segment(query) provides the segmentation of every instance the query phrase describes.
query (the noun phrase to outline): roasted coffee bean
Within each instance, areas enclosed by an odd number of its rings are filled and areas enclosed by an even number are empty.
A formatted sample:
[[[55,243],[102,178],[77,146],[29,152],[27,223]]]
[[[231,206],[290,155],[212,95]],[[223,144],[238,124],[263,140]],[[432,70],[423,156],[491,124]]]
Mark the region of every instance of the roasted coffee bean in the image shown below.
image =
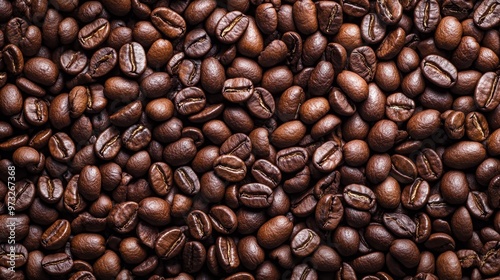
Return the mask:
[[[343,193],[343,197],[347,205],[359,210],[369,210],[375,205],[376,201],[375,195],[370,189],[362,185],[352,184],[345,187]]]
[[[83,48],[87,50],[94,49],[101,45],[108,38],[110,31],[110,24],[105,18],[99,18],[94,21],[82,27],[78,33],[78,41]]]
[[[228,273],[234,272],[238,268],[240,264],[240,257],[239,259],[236,243],[232,237],[217,237],[215,245],[215,252],[217,257],[217,261],[224,271]]]
[[[47,255],[42,259],[41,263],[44,271],[48,274],[54,276],[61,276],[67,274],[73,267],[73,260],[68,254],[64,253],[54,253],[56,254]]]
[[[179,14],[172,10],[164,7],[154,9],[151,13],[151,20],[153,24],[158,29],[166,36],[170,39],[175,39],[180,37],[184,35],[186,31],[186,23],[184,19]]]
[[[406,215],[397,213],[387,213],[383,215],[383,222],[386,227],[394,234],[400,237],[407,238],[412,238],[415,234],[417,228],[415,222],[410,218]]]
[[[212,233],[212,224],[210,219],[208,215],[203,212],[199,210],[195,210],[190,212],[186,219],[186,222],[189,228],[190,235],[194,238],[198,240],[202,240],[206,239],[210,237]]]
[[[206,101],[205,94],[201,89],[194,87],[190,87],[182,90],[176,94],[174,101],[174,105],[177,111],[178,112],[183,115],[189,115],[197,113],[201,111],[205,107]]]
[[[151,165],[148,172],[148,177],[152,188],[157,194],[161,195],[165,195],[169,193],[173,185],[173,174],[172,170],[166,163],[160,162],[156,162]]]
[[[145,71],[147,64],[146,58],[146,54],[143,47],[139,43],[135,42],[131,42],[124,45],[120,48],[119,53],[119,66],[121,71],[127,76],[133,78],[137,78]]]
[[[139,205],[135,202],[129,201],[127,202],[123,202],[114,206],[107,217],[107,221],[110,226],[116,231],[120,233],[126,233],[132,231],[136,226],[138,222],[138,211]]]
[[[170,259],[180,254],[186,242],[186,237],[180,229],[174,228],[170,229],[164,231],[159,234],[155,242],[154,248],[157,255],[162,258],[166,260]]]
[[[93,54],[90,60],[89,65],[89,73],[92,78],[98,78],[104,76],[110,72],[116,65],[118,61],[118,57],[117,53],[113,48],[109,47],[105,47],[98,50]],[[71,74],[69,71],[77,72],[76,71],[79,67],[80,64],[86,63],[87,58],[84,57],[85,60],[79,57],[80,53],[75,53],[67,55],[70,57],[64,59],[70,61],[63,61],[63,56],[61,56],[61,64],[65,67],[62,69],[71,69],[66,71]],[[81,70],[79,71],[83,70],[83,66]],[[73,70],[75,67],[77,69]]]
[[[415,26],[419,32],[425,33],[429,33],[435,30],[440,20],[441,20],[439,4],[436,0],[426,0],[424,1],[416,1],[415,0],[416,4],[414,12],[414,18]]]
[[[499,20],[497,16],[500,12],[500,7],[498,7],[498,3],[494,1],[491,0],[487,1],[481,2],[479,6],[475,10],[473,15],[474,23],[480,27],[485,29],[490,27],[497,26],[499,22]]]
[[[262,159],[256,161],[253,165],[251,169],[251,173],[255,180],[260,183],[264,184],[272,188],[276,188],[281,181],[282,176],[281,172],[277,166],[266,160]]]
[[[317,148],[312,157],[313,164],[319,171],[324,172],[330,172],[337,168],[338,164],[342,161],[343,158],[342,149],[339,144],[334,141],[329,141],[324,143],[319,147]]]
[[[252,96],[254,92],[254,88],[253,83],[249,80],[245,78],[236,78],[232,79],[225,80],[222,90],[222,94],[227,101],[235,103],[244,102]]]
[[[236,214],[227,206],[218,205],[220,206],[215,206],[211,208],[209,214],[210,220],[212,224],[212,228],[218,232],[225,234],[230,234],[234,232],[238,226],[238,222]]]
[[[273,190],[269,187],[263,184],[257,183],[247,184],[240,187],[238,191],[239,195],[239,199],[240,203],[248,207],[253,208],[265,208],[270,206],[273,201],[274,197]]]
[[[121,147],[120,132],[114,127],[110,127],[104,131],[98,136],[94,145],[94,151],[98,157],[105,160],[109,160],[115,157],[118,153]]]
[[[175,170],[173,175],[173,179],[175,183],[182,192],[188,195],[193,195],[197,194],[200,190],[200,182],[198,177],[191,167],[187,166],[182,166]]]
[[[70,236],[71,232],[70,223],[66,220],[61,220],[56,221],[42,234],[40,244],[46,249],[52,250],[62,248],[68,240]]]
[[[339,224],[343,216],[344,212],[344,208],[341,202],[340,197],[332,194],[326,194],[319,200],[315,212],[315,217],[319,227],[324,230],[334,230]]]
[[[276,164],[279,169],[283,172],[288,173],[297,171],[302,169],[306,164],[309,158],[307,150],[303,148],[299,147],[293,147],[281,150],[276,154]]]
[[[435,151],[431,149],[425,148],[417,155],[416,162],[418,173],[424,180],[434,181],[440,178],[443,172],[443,167],[441,159]]]
[[[401,183],[406,184],[413,182],[417,175],[417,169],[414,163],[408,158],[404,156],[398,154],[391,156],[391,160],[392,164],[390,173],[392,177],[393,177]]]
[[[238,11],[234,11],[228,13],[221,18],[218,23],[215,30],[215,34],[217,39],[223,43],[228,44],[235,43],[243,34],[246,30],[249,24],[249,20],[245,15]]]
[[[260,246],[266,249],[272,249],[277,247],[284,243],[289,238],[292,233],[293,228],[293,224],[287,217],[283,216],[276,216],[263,224],[259,229],[257,233],[257,240]]]
[[[476,104],[480,110],[486,111],[490,111],[497,107],[500,102],[500,91],[497,86],[498,78],[497,73],[489,72],[482,75],[480,79],[477,83],[474,94],[474,99]]]
[[[213,163],[213,168],[216,174],[220,177],[229,182],[237,182],[243,180],[245,177],[247,172],[247,168],[244,161],[237,157],[233,155],[222,155],[217,158]]]

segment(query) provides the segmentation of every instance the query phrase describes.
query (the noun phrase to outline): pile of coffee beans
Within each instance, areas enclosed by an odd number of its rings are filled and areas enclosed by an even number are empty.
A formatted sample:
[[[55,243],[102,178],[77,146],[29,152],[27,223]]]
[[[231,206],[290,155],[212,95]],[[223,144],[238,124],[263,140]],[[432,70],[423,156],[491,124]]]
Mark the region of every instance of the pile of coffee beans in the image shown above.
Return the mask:
[[[366,280],[499,279],[500,263],[500,0],[99,0],[0,0],[0,279],[103,279],[203,279],[259,280],[360,279]]]

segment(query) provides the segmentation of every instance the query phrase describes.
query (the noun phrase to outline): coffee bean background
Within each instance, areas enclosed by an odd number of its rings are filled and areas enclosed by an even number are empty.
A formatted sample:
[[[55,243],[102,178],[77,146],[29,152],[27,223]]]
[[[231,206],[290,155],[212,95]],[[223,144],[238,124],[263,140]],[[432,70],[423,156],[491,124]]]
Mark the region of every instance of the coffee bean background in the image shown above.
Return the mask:
[[[313,279],[414,280],[449,279],[499,279],[500,263],[500,0],[348,0],[324,1],[302,0],[31,0],[0,0],[0,279],[105,279],[230,279],[234,280]],[[10,222],[15,221],[15,240],[10,238]]]

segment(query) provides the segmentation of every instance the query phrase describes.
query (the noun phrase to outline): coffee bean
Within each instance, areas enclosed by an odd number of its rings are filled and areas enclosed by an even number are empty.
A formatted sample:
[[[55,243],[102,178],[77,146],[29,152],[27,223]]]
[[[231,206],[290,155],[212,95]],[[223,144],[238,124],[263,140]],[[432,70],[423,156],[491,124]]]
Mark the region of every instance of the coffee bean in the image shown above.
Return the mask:
[[[180,15],[174,11],[167,8],[162,7],[154,9],[151,13],[151,20],[153,24],[157,28],[166,36],[170,39],[175,39],[180,37],[184,35],[186,31],[186,23],[184,19]]]
[[[361,210],[369,210],[375,205],[376,201],[375,195],[370,189],[362,185],[352,184],[344,187],[343,197],[346,203],[350,206],[356,209]]]
[[[292,147],[286,149],[280,150],[276,155],[276,164],[279,169],[283,172],[288,173],[297,171],[301,169],[305,166],[307,162],[309,157],[307,152],[304,148],[298,147]]]
[[[172,258],[180,254],[183,247],[186,242],[186,237],[183,232],[178,229],[174,228],[175,229],[166,230],[160,233],[156,239],[154,248],[157,255],[162,258],[167,260]]]
[[[246,176],[247,170],[245,163],[239,158],[235,156],[231,155],[222,155],[215,160],[213,164],[213,168],[216,174],[220,177],[230,182],[237,182],[242,180]]]
[[[499,21],[496,16],[500,11],[498,7],[496,2],[489,0],[490,1],[485,1],[480,4],[475,10],[473,15],[474,23],[478,25],[479,27],[483,28],[487,28],[492,27],[498,25]]]
[[[317,221],[319,227],[325,230],[334,230],[338,225],[343,217],[344,209],[339,196],[336,196],[332,194],[327,194],[322,197],[318,202],[315,212],[315,217]]]
[[[120,70],[127,76],[132,78],[136,78],[142,74],[145,71],[147,63],[146,58],[146,54],[143,47],[137,42],[131,42],[133,43],[128,43],[122,46],[119,51],[119,62]]]
[[[64,275],[72,269],[73,265],[73,260],[68,254],[64,253],[57,253],[45,256],[42,260],[42,266],[44,271],[48,274],[54,276],[59,276]]]
[[[253,208],[265,208],[270,206],[274,198],[273,192],[271,188],[263,184],[257,183],[252,183],[241,186],[238,192],[239,192],[239,199],[242,204],[248,207]]]
[[[334,141],[328,141],[323,144],[317,148],[312,158],[314,166],[321,172],[330,172],[334,170],[342,160],[343,158],[342,154],[342,150],[339,144]]]
[[[224,98],[231,102],[235,103],[244,102],[252,96],[254,92],[254,88],[253,83],[249,80],[245,78],[235,78],[233,79],[229,79],[225,81],[222,90],[222,94]]]
[[[190,212],[186,219],[186,222],[189,228],[189,231],[192,237],[198,240],[202,240],[206,239],[210,237],[212,233],[212,223],[208,215],[203,212],[198,210],[193,210],[195,211]]]
[[[276,248],[287,240],[290,236],[293,228],[293,224],[287,217],[283,216],[276,216],[265,223],[260,227],[257,233],[257,240],[259,244],[264,248],[269,249]]]
[[[100,45],[106,40],[109,35],[110,31],[110,25],[108,21],[103,18],[99,18],[81,28],[78,34],[78,41],[83,48],[87,50],[94,49]]]
[[[218,23],[215,30],[215,34],[217,39],[223,43],[228,44],[235,43],[243,34],[246,30],[249,24],[249,20],[245,15],[238,11],[234,11],[228,13],[221,18]]]
[[[109,47],[105,47],[98,50],[93,54],[90,60],[89,65],[89,73],[92,78],[98,78],[104,76],[110,72],[116,65],[118,61],[118,57],[117,53],[114,49]],[[75,55],[77,58],[80,53],[75,53],[70,56],[65,60],[73,59],[65,63],[63,62],[61,56],[61,64],[65,65],[65,69],[78,67],[81,62],[85,63],[87,58],[83,61],[82,59],[77,59],[74,63]]]
[[[238,221],[236,215],[229,207],[220,205],[219,206],[215,206],[211,208],[209,214],[210,220],[212,224],[212,228],[219,232],[223,234],[229,234],[233,233],[236,229],[238,225]]]
[[[436,55],[430,55],[425,57],[422,61],[420,66],[423,74],[428,80],[438,86],[445,88],[450,88],[456,83],[457,79],[457,71],[454,65],[444,58],[440,56]]]
[[[132,231],[136,227],[138,220],[138,210],[139,206],[137,203],[130,201],[124,202],[115,205],[108,215],[107,220],[108,224],[116,231],[120,233],[126,233]]]
[[[215,251],[219,265],[223,268],[223,270],[229,273],[233,272],[240,264],[240,258],[239,258],[236,244],[232,237],[227,237],[223,236],[216,239],[215,247]]]
[[[174,104],[177,111],[178,112],[183,115],[189,115],[197,113],[201,111],[205,107],[206,101],[205,94],[201,89],[194,87],[190,87],[182,90],[175,96]]]
[[[417,1],[414,12],[414,18],[415,26],[419,32],[426,33],[432,32],[436,29],[439,22],[441,18],[439,11],[439,2],[432,0],[426,1]]]
[[[199,179],[195,172],[193,171],[191,167],[187,166],[183,166],[178,168],[174,171],[173,179],[175,183],[179,188],[183,192],[188,195],[193,195],[197,194],[200,190],[200,184]]]

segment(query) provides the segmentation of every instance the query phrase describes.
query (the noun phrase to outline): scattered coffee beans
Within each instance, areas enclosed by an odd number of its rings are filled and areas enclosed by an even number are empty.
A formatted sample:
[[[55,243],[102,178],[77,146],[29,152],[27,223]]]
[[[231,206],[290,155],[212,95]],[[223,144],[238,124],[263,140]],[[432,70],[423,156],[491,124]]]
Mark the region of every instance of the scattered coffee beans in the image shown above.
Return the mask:
[[[145,279],[229,279],[233,280],[396,279],[499,279],[500,267],[500,0],[106,0],[89,1],[69,0],[0,0],[0,279],[68,279],[72,280]]]

